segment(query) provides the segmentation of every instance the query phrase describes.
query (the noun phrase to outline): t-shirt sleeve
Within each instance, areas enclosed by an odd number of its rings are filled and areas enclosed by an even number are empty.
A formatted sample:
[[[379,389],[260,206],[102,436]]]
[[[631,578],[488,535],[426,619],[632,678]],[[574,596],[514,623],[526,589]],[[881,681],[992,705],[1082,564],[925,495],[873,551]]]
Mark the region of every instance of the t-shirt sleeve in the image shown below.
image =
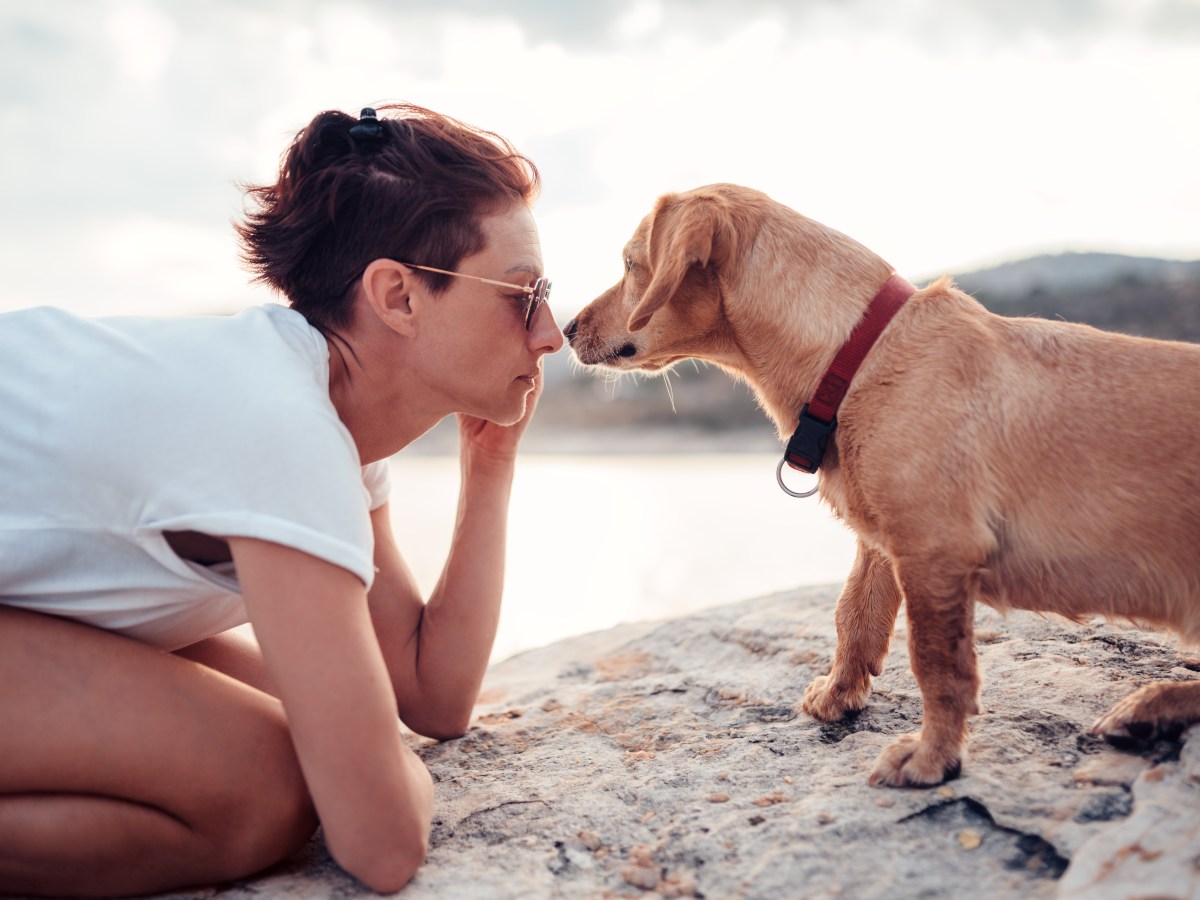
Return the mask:
[[[210,464],[204,483],[195,476],[206,468],[198,463],[156,497],[143,522],[151,531],[194,530],[210,534],[256,538],[291,547],[346,569],[356,575],[369,589],[374,577],[373,537],[369,514],[370,495],[351,449],[339,455],[332,442],[310,433],[307,444],[298,451],[294,443],[288,456],[274,451],[273,434],[259,434],[244,443],[268,445],[249,449],[218,470]]]
[[[369,497],[369,509],[373,511],[383,505],[389,498],[391,487],[389,459],[385,458],[362,467],[363,483],[367,490]]]
[[[177,450],[169,472],[160,472],[153,482],[158,485],[140,521],[151,530],[195,530],[212,534],[257,538],[288,546],[351,571],[369,588],[374,578],[373,535],[368,511],[386,494],[386,465],[368,465],[369,475],[359,463],[355,446],[330,409],[292,396],[282,389],[272,405],[247,403],[247,410],[226,404],[222,433],[204,440],[198,433],[194,441],[172,441]]]
[[[125,510],[121,518],[150,541],[164,530],[194,530],[214,535],[256,538],[288,546],[349,570],[369,586],[374,578],[371,508],[386,495],[386,460],[363,468],[356,445],[330,399],[326,341],[293,310],[249,309],[235,316],[172,320],[112,320],[102,356],[108,366],[102,394],[97,390],[93,424],[79,435],[91,450],[76,461],[75,482],[90,485],[87,503],[115,504]],[[112,396],[137,399],[117,405],[107,400]]]

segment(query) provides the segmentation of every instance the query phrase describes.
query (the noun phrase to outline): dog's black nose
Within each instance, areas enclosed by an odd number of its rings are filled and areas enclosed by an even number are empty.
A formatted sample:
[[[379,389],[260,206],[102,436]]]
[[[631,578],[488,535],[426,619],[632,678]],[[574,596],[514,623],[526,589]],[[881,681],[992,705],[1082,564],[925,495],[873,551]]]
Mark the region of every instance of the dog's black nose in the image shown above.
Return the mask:
[[[568,343],[572,343],[576,334],[578,325],[578,318],[573,318],[563,329],[563,334]]]

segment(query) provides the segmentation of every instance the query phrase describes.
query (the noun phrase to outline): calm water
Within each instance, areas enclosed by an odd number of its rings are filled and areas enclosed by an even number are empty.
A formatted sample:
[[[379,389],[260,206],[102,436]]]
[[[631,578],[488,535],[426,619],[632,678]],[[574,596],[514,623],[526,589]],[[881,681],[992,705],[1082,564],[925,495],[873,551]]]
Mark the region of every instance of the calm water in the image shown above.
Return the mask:
[[[519,462],[511,509],[505,599],[493,660],[562,638],[630,621],[662,618],[800,585],[843,581],[854,558],[854,537],[814,498],[799,501],[782,494],[775,481],[776,456],[754,454],[697,456],[523,456]],[[400,456],[393,460],[393,523],[400,548],[426,595],[437,581],[452,533],[459,479],[456,457]]]

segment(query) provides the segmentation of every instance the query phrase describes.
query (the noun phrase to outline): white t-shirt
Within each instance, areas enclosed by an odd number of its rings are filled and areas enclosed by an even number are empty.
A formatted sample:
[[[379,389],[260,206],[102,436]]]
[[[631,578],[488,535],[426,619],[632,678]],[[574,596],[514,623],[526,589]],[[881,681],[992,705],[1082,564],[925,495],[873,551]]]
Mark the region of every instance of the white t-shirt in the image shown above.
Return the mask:
[[[86,320],[49,307],[0,314],[0,603],[72,618],[173,650],[248,621],[232,566],[204,566],[181,559],[165,542],[164,530],[259,538],[292,547],[351,571],[369,587],[373,578],[373,537],[369,512],[387,500],[387,460],[362,467],[353,440],[330,402],[327,342],[299,313],[274,304],[227,316],[176,318],[117,317]]]

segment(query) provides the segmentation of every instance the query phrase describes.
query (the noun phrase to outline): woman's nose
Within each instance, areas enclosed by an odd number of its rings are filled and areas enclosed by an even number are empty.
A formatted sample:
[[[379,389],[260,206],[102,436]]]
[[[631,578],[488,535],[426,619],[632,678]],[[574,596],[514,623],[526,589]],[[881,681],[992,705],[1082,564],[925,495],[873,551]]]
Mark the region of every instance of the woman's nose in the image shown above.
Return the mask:
[[[547,348],[547,352],[554,353],[562,349],[564,341],[562,332],[556,322],[548,306],[544,304],[535,314],[530,334],[533,344]]]

